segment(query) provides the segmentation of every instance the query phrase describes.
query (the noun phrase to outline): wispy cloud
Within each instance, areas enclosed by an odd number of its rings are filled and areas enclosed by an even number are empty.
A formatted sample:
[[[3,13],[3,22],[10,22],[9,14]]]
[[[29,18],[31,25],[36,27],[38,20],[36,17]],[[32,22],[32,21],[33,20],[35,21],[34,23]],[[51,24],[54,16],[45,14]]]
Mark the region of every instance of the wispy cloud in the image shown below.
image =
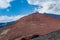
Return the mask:
[[[24,15],[18,15],[16,16],[0,16],[0,23],[8,22],[15,21],[21,18],[22,17],[26,16]]]
[[[37,11],[41,13],[48,13],[60,15],[60,0],[27,0],[27,2],[31,5],[37,5],[39,7],[34,9],[36,10],[34,11]],[[41,7],[42,7],[42,8],[41,9]]]
[[[11,6],[10,3],[11,2],[14,0],[0,0],[0,9],[4,9],[10,7]]]

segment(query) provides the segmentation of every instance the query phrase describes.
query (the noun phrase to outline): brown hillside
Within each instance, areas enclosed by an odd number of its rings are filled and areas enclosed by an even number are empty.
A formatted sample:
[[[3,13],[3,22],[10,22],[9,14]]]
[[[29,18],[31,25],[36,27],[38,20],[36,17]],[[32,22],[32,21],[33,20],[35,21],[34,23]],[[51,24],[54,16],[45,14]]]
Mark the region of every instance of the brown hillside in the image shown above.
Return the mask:
[[[26,37],[28,37],[34,35],[44,35],[51,32],[58,30],[60,30],[60,20],[56,18],[50,17],[44,14],[37,13],[33,13],[33,14],[28,15],[18,20],[13,24],[11,25],[0,29],[0,40],[13,40],[16,38],[19,38],[19,39],[20,40],[20,38]],[[17,39],[16,39],[17,40],[19,40]]]

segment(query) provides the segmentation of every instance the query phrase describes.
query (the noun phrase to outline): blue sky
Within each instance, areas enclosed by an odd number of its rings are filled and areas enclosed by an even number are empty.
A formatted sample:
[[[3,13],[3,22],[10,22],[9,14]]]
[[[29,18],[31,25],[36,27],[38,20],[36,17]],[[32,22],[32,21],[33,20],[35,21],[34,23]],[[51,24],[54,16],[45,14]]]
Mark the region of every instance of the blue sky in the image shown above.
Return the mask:
[[[53,14],[60,15],[60,0],[0,0],[0,23],[3,22],[8,22],[17,20],[22,17],[34,12],[38,11],[40,13],[45,14],[43,13]]]
[[[3,15],[11,16],[15,15],[13,16],[18,15],[23,15],[29,13],[30,13],[35,10],[33,9],[38,6],[36,6],[28,4],[27,0],[14,0],[9,4],[12,6],[4,9],[0,9],[0,16]],[[8,12],[8,10],[9,10],[9,11]]]

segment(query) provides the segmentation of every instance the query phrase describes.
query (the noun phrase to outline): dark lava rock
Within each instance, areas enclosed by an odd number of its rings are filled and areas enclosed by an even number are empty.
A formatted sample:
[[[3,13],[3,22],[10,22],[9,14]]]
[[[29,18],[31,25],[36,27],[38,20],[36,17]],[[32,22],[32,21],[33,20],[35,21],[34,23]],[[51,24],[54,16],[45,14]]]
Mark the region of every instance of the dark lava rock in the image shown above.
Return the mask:
[[[35,38],[29,39],[32,40],[60,40],[60,30],[56,31],[49,33],[45,35],[40,36]]]

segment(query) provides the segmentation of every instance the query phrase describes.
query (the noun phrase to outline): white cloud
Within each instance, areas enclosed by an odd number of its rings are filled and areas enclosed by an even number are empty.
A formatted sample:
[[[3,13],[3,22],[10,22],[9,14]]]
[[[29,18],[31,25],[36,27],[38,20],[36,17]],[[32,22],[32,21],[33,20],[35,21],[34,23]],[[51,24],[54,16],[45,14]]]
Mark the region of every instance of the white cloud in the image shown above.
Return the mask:
[[[22,17],[26,16],[24,15],[18,15],[16,16],[0,16],[0,23],[8,22],[15,21],[21,18]]]
[[[60,15],[60,0],[27,0],[27,2],[31,5],[37,5],[38,7],[39,8],[35,8],[35,11],[37,11],[41,13],[48,13]],[[42,5],[42,8],[39,7],[41,7]]]
[[[4,9],[10,7],[11,6],[10,3],[11,2],[14,0],[0,0],[0,9]]]

